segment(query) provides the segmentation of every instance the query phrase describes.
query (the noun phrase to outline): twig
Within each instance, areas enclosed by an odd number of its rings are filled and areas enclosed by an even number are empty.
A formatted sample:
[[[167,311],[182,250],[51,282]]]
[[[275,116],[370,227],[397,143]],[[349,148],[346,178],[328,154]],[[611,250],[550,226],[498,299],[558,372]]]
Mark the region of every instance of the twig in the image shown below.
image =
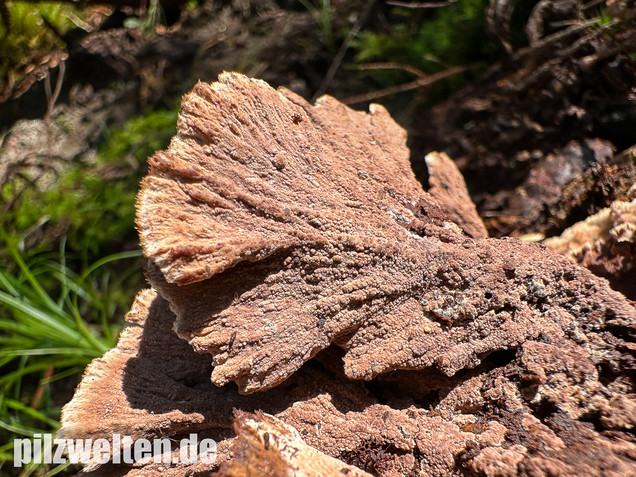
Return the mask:
[[[10,12],[5,0],[0,0],[0,16],[2,19],[2,23],[4,27],[4,31],[1,38],[2,40],[6,39],[11,32],[11,23]]]
[[[50,161],[52,158],[52,132],[51,119],[54,107],[60,93],[65,71],[65,62],[61,61],[58,66],[58,74],[55,87],[52,93],[51,88],[50,71],[46,78],[44,84],[45,92],[47,100],[47,110],[44,117],[44,121],[46,126],[47,136],[47,154]]]
[[[457,2],[459,0],[446,0],[448,1],[436,2],[412,2],[390,1],[385,2],[389,5],[407,8],[417,9],[418,8],[426,9],[429,8],[439,8],[444,7]]]
[[[429,76],[404,84],[387,88],[381,90],[347,98],[341,101],[346,104],[352,104],[369,101],[382,97],[419,88],[420,87],[427,86],[447,77],[466,71],[475,67],[477,65],[470,65],[466,66],[461,66],[453,67]]]
[[[559,65],[560,61],[558,59],[554,58],[548,61],[547,61],[528,74],[524,75],[524,79],[518,84],[511,84],[507,89],[516,93],[517,94],[525,90],[545,76],[545,75],[550,73],[554,74],[554,69]]]
[[[563,48],[556,51],[553,58],[547,61],[527,75],[521,83],[511,86],[510,89],[516,93],[523,91],[543,77],[548,74],[563,82],[557,75],[558,70],[558,65],[565,59],[574,57],[581,49],[590,44],[590,41],[610,30],[620,23],[620,21],[614,20],[608,24],[594,29],[587,34],[582,36],[566,48]],[[595,55],[589,56],[583,59],[579,59],[579,67],[589,67],[596,58],[594,57],[600,57],[600,52]],[[539,49],[539,46],[534,47]]]
[[[596,19],[590,20],[544,37],[535,45],[526,47],[517,51],[513,54],[512,61],[519,61],[540,49],[550,47],[559,41],[564,40],[571,35],[576,34],[596,24],[598,20]]]
[[[35,187],[35,185],[39,179],[43,176],[46,171],[41,167],[31,178],[27,177],[19,172],[15,174],[15,176],[21,178],[24,182],[20,188],[13,194],[6,204],[4,204],[3,211],[5,214],[11,210],[24,192]],[[46,158],[48,159],[51,157],[47,155]],[[49,159],[48,164],[52,163]]]
[[[47,27],[59,40],[64,41],[64,38],[62,34],[55,25],[52,24],[44,15],[40,15],[40,19],[41,19],[45,27]]]
[[[46,214],[41,216],[36,223],[29,227],[26,231],[22,233],[16,246],[20,252],[24,252],[27,248],[27,241],[31,236],[35,236],[35,234],[42,231],[44,227],[51,219],[50,215]],[[65,218],[62,223],[68,222],[68,218]],[[31,242],[34,243],[33,239]]]
[[[619,53],[628,53],[631,48],[632,52],[636,45],[636,41],[629,42],[622,42],[612,48],[608,48],[582,58],[579,61],[582,69],[588,70],[600,61],[613,57]]]
[[[569,37],[584,31],[597,23],[598,19],[592,19],[563,30],[558,31],[550,35],[544,37],[536,44],[532,46],[528,46],[517,50],[512,54],[509,63],[520,63],[527,59],[528,56],[550,49],[556,50],[557,44],[561,41],[566,41]],[[501,62],[497,62],[490,67],[482,77],[482,82],[487,82],[496,75],[499,74],[507,63]]]
[[[419,69],[407,64],[403,64],[394,62],[380,62],[376,63],[361,64],[358,67],[359,70],[367,70],[390,69],[396,69],[406,71],[413,74],[418,77],[421,78],[427,77],[428,75]]]
[[[510,24],[515,5],[511,0],[491,0],[487,9],[486,18],[488,30],[494,35],[507,55],[511,54],[513,49],[510,40]]]
[[[47,76],[45,84],[45,91],[47,99],[47,110],[45,116],[46,121],[50,120],[55,104],[59,96],[63,82],[65,71],[65,62],[61,61],[58,65],[58,74],[54,91],[51,94],[50,76]]]
[[[581,9],[585,11],[604,3],[606,2],[603,0],[593,0],[588,3],[582,5]]]
[[[617,26],[620,22],[620,20],[612,20],[611,22],[601,27],[596,28],[586,35],[583,36],[576,41],[570,46],[559,51],[556,56],[562,58],[566,58],[573,55],[579,49],[590,44],[590,40],[603,35],[606,32],[612,29]]]
[[[323,95],[327,90],[337,71],[344,58],[345,54],[349,47],[352,39],[356,36],[366,20],[371,10],[375,3],[375,0],[371,0],[367,4],[364,10],[360,14],[354,25],[341,45],[328,70],[320,85],[313,96],[314,101],[318,97]]]

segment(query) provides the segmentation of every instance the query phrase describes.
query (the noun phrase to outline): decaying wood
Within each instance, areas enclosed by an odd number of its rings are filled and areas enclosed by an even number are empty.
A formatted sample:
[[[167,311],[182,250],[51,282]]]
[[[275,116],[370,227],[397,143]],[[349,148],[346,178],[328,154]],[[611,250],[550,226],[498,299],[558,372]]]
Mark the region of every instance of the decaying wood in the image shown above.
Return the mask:
[[[568,256],[595,273],[608,279],[614,288],[619,290],[629,297],[636,297],[636,282],[633,278],[636,271],[636,184],[630,192],[631,201],[627,199],[614,201],[610,206],[565,230],[560,236],[547,239],[543,243],[551,249],[564,255]]]
[[[630,54],[636,47],[636,8],[633,1],[542,0],[534,3],[531,13],[526,10],[529,4],[507,0],[490,0],[486,19],[489,30],[495,35],[505,52],[500,60],[490,66],[486,74],[467,82],[466,86],[433,107],[425,108],[410,127],[409,143],[418,154],[413,163],[418,177],[425,178],[424,154],[433,151],[443,151],[458,163],[491,236],[520,236],[531,233],[541,233],[547,236],[558,235],[566,228],[609,205],[630,187],[636,176],[633,162],[616,163],[617,153],[634,146],[634,127],[635,115],[633,89],[636,72],[636,58]],[[518,41],[522,22],[526,23],[527,44]]]
[[[424,192],[410,170],[404,132],[381,107],[372,106],[369,113],[356,112],[325,96],[314,107],[292,93],[237,74],[223,74],[217,84],[199,84],[183,101],[177,134],[167,150],[154,155],[138,201],[138,228],[149,263],[148,278],[158,292],[141,292],[116,348],[91,364],[72,402],[64,409],[61,435],[107,437],[115,431],[135,436],[173,436],[195,431],[219,441],[219,461],[209,469],[172,468],[176,475],[212,469],[226,461],[230,470],[248,455],[245,470],[261,458],[289,467],[281,452],[264,452],[264,429],[280,442],[297,431],[315,459],[331,457],[376,475],[455,475],[462,472],[483,475],[593,475],[601,471],[618,477],[635,470],[633,377],[635,308],[603,279],[543,246],[512,239],[485,239],[456,169],[442,155],[429,156],[431,194]],[[262,410],[282,423],[259,414],[255,420],[240,413],[235,427],[243,442],[237,445],[230,427],[234,408],[251,413]],[[153,464],[117,472],[145,476],[160,472]]]
[[[585,217],[596,211],[593,207],[605,208],[618,199],[624,199],[630,187],[636,180],[636,165],[628,156],[614,155],[612,144],[607,141],[596,139],[587,139],[583,141],[572,141],[565,147],[536,159],[530,169],[523,184],[511,190],[504,190],[492,195],[488,209],[483,211],[487,217],[484,221],[499,233],[514,231],[532,231],[541,232],[549,236],[561,231],[572,217]]]
[[[258,412],[253,416],[243,412],[238,412],[234,427],[238,438],[233,450],[234,458],[221,469],[218,475],[225,477],[246,477],[260,475],[276,475],[294,477],[318,477],[328,475],[346,475],[352,477],[371,477],[371,474],[362,471],[356,467],[347,465],[337,459],[328,456],[305,444],[296,429],[285,424],[273,416]]]

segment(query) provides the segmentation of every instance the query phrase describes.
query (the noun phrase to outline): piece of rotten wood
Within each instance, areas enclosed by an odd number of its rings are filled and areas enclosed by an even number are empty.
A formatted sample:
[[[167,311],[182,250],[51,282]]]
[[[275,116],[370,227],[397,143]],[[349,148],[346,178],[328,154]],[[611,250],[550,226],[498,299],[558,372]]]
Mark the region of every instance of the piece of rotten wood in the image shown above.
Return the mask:
[[[553,251],[566,255],[600,276],[607,278],[615,289],[619,290],[632,300],[636,298],[636,282],[633,278],[636,267],[636,183],[632,188],[632,200],[615,200],[609,207],[605,208],[568,228],[559,236],[546,239],[543,243]]]
[[[236,415],[234,429],[238,437],[233,448],[234,459],[225,463],[218,473],[219,477],[244,477],[260,475],[270,475],[296,477],[311,477],[345,475],[353,477],[372,477],[370,474],[323,453],[306,444],[295,429],[272,416],[258,411],[253,415],[239,411]]]

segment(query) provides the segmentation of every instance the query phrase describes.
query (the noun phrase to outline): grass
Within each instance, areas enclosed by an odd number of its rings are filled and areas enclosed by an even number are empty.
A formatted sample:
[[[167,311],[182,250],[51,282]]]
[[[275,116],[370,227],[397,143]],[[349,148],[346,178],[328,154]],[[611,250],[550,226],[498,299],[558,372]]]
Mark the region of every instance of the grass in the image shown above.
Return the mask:
[[[332,19],[331,4],[330,0],[299,0],[302,5],[313,15],[321,31],[323,44],[331,54],[335,53],[336,47]]]
[[[18,197],[0,218],[0,475],[13,471],[25,475],[52,475],[63,470],[63,466],[30,465],[13,470],[13,439],[32,437],[35,433],[54,432],[58,428],[61,406],[69,400],[87,364],[115,345],[125,314],[129,309],[135,294],[143,285],[141,250],[109,253],[135,246],[137,239],[134,227],[134,203],[139,181],[145,171],[145,161],[155,150],[165,147],[175,131],[178,107],[168,110],[150,111],[145,116],[133,118],[121,127],[104,129],[103,141],[97,149],[95,158],[79,158],[55,176],[39,185],[23,189],[25,177],[18,174],[3,186],[0,198],[8,202]],[[37,226],[41,237],[34,242],[29,234]]]
[[[131,17],[125,19],[124,26],[128,28],[140,28],[148,35],[154,33],[156,26],[161,22],[163,14],[159,0],[149,0],[149,4],[147,9],[143,18]]]
[[[6,442],[0,449],[0,472],[4,466],[11,466],[13,439],[44,432],[54,432],[59,426],[60,403],[55,401],[53,388],[64,381],[74,387],[87,364],[115,345],[121,325],[120,321],[113,322],[112,316],[121,317],[130,304],[132,293],[121,293],[131,275],[139,275],[140,263],[141,250],[123,252],[105,257],[78,273],[69,268],[63,242],[57,254],[46,254],[32,258],[27,262],[6,235],[1,232],[8,255],[6,268],[14,272],[0,271],[0,442]],[[21,475],[43,472],[40,466],[26,466]],[[46,471],[50,473],[63,469],[54,468]]]

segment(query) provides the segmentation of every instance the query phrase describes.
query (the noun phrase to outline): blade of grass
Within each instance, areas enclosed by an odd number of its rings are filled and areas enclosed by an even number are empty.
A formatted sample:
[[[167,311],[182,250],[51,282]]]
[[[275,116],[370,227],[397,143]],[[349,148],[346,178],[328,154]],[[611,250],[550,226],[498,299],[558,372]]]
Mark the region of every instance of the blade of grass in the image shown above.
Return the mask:
[[[41,429],[31,428],[17,424],[13,424],[7,423],[0,419],[0,428],[4,428],[4,429],[14,433],[30,437],[33,437],[34,433],[41,432]]]
[[[21,372],[27,365],[28,357],[20,356],[19,361],[18,368],[16,372],[18,377],[16,380],[16,384],[14,390],[14,396],[17,400],[20,397],[22,388],[22,376]]]
[[[75,322],[80,332],[90,343],[94,348],[100,351],[100,354],[106,352],[111,346],[107,343],[103,342],[94,336],[88,329],[81,316],[80,315],[76,306],[73,306],[71,311],[75,319]]]
[[[66,469],[72,465],[74,465],[70,462],[66,462],[66,463],[58,465],[49,471],[42,475],[42,477],[51,477],[58,474]]]
[[[37,410],[23,404],[13,399],[7,398],[5,402],[6,402],[7,407],[17,411],[19,411],[47,424],[55,429],[59,429],[59,422],[48,417],[43,414]]]
[[[52,329],[56,330],[69,337],[72,337],[78,341],[81,341],[81,335],[68,327],[63,325],[45,313],[31,305],[23,302],[3,292],[0,292],[0,302],[10,307],[21,311],[34,318],[38,321]],[[64,317],[64,313],[60,313],[60,317]]]
[[[55,302],[44,289],[35,277],[23,259],[16,246],[10,243],[10,241],[3,230],[0,234],[7,244],[7,247],[12,257],[30,284],[33,289],[37,294],[44,305],[51,310],[59,310],[59,308]]]
[[[53,355],[61,356],[65,355],[70,356],[83,356],[96,357],[94,350],[77,348],[39,348],[35,349],[6,349],[0,351],[0,357],[7,356],[19,357],[20,356],[30,356]]]
[[[111,262],[143,256],[140,250],[117,253],[99,260],[78,274],[69,268],[65,248],[62,244],[57,256],[43,254],[27,259],[23,258],[15,247],[9,247],[15,265],[7,269],[17,273],[0,271],[0,377],[0,427],[13,435],[30,436],[35,432],[44,432],[48,429],[56,429],[59,425],[55,419],[60,412],[58,408],[43,407],[48,411],[43,412],[23,402],[37,403],[37,391],[44,389],[44,404],[50,401],[49,383],[81,373],[91,359],[101,355],[115,343],[110,321],[122,295],[120,289],[122,281],[138,270],[137,262],[122,273],[113,273],[112,267],[107,267]],[[24,469],[25,473],[45,471],[37,466],[30,470]],[[58,468],[48,469],[50,475],[60,472]],[[106,266],[105,271],[94,272]],[[54,368],[58,373],[51,377]],[[98,329],[88,323],[98,324]],[[36,382],[36,392],[31,391]]]
[[[144,255],[141,249],[134,250],[112,254],[97,261],[88,268],[80,277],[80,281],[84,281],[89,275],[102,266],[111,262],[125,259],[130,258],[135,258]]]
[[[21,378],[26,375],[44,370],[51,366],[51,362],[39,362],[26,366],[24,366],[17,370],[6,374],[0,378],[0,386],[5,386],[12,383],[16,380]],[[70,359],[60,359],[55,361],[55,366],[60,368],[78,365],[78,358]]]
[[[76,367],[73,367],[61,372],[55,374],[50,377],[46,378],[42,378],[40,382],[43,384],[49,384],[56,381],[81,373],[85,369],[84,365]]]
[[[11,294],[15,296],[19,295],[17,290],[11,282],[9,276],[4,273],[5,272],[0,271],[0,286],[6,290]]]

